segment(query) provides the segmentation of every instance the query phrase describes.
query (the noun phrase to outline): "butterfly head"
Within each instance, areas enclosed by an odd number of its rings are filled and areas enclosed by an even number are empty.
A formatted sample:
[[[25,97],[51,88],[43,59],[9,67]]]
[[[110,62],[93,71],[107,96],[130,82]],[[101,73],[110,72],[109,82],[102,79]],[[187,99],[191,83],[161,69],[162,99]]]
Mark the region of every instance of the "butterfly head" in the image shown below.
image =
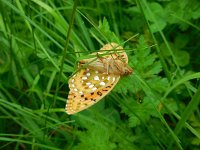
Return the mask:
[[[126,76],[130,75],[133,71],[133,69],[126,63],[120,60],[114,60],[113,62],[114,66],[113,64],[112,67],[111,66],[109,71],[115,74],[117,74],[121,76]]]
[[[133,69],[129,66],[127,64],[125,68],[124,66],[123,75],[125,76],[130,75],[133,71]]]

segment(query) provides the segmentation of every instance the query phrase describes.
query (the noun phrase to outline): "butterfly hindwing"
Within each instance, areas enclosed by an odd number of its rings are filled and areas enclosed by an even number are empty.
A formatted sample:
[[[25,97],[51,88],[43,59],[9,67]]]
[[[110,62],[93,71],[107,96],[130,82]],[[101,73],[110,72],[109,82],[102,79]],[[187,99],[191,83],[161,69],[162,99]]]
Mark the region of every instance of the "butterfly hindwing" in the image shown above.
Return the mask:
[[[100,100],[111,91],[116,84],[120,78],[120,76],[116,75],[109,75],[109,76],[103,73],[100,73],[97,71],[92,70],[88,69],[83,69],[76,74],[69,80],[70,90],[67,103],[66,108],[67,113],[70,114],[76,113],[87,108],[91,106]]]

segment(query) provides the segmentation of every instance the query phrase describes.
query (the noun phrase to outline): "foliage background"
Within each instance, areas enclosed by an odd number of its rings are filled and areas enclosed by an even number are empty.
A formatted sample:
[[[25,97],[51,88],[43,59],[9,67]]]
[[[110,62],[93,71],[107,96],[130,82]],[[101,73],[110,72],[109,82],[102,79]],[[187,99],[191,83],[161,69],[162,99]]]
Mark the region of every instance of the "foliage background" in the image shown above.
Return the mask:
[[[123,149],[129,150],[138,149],[198,149],[200,145],[200,113],[199,109],[200,93],[199,82],[200,72],[200,32],[200,2],[196,0],[178,0],[174,1],[166,0],[129,0],[123,1],[117,0],[83,1],[62,0],[58,1],[52,0],[0,0],[0,125],[0,149],[7,149],[96,149],[100,150]],[[113,91],[100,102],[90,108],[75,115],[70,116],[65,113],[64,109],[69,89],[67,83],[70,76],[75,70],[76,61],[90,53],[99,49],[107,42],[115,42],[124,45],[129,57],[129,65],[135,70],[131,76],[122,78]]]

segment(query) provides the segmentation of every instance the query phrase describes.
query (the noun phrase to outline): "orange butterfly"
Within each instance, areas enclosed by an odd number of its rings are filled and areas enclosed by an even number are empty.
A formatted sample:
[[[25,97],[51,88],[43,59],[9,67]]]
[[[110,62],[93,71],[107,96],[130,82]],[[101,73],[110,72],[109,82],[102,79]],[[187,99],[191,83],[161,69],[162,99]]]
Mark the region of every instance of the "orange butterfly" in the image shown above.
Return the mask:
[[[121,76],[128,75],[132,73],[132,68],[127,65],[128,61],[128,57],[126,53],[123,49],[124,48],[115,43],[111,43],[103,46],[100,50],[103,50],[100,52],[94,53],[91,55],[97,55],[97,60],[94,61],[94,58],[86,59],[80,61],[79,63],[79,67],[81,67],[86,64],[87,64],[86,68],[81,69],[71,78],[70,78],[68,82],[70,90],[66,106],[66,112],[69,114],[73,114],[83,110],[91,106],[99,101],[105,96],[112,90],[119,80]],[[109,55],[106,55],[107,53],[108,52],[104,50],[110,50]],[[118,50],[117,53],[113,51]],[[106,56],[99,56],[101,55],[105,55]]]

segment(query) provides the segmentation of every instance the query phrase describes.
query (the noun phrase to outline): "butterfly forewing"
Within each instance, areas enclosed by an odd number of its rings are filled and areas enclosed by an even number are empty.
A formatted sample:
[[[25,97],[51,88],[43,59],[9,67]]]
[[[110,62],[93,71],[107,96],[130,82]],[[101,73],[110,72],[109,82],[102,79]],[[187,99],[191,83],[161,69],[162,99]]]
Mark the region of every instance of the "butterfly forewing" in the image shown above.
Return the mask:
[[[84,68],[79,71],[71,78],[68,80],[70,91],[68,97],[66,108],[66,112],[69,114],[73,114],[83,110],[91,106],[100,100],[105,96],[112,90],[119,80],[121,75],[117,74],[109,74],[105,71],[102,71],[102,65],[105,65],[103,61],[99,59],[99,61],[97,58],[96,62],[93,62],[91,67],[88,64],[88,68]],[[122,52],[118,54],[110,51],[110,55],[106,55],[106,56],[102,58],[107,60],[118,59],[119,55],[121,60],[122,58],[125,63],[127,63],[128,62],[128,58],[126,52]],[[112,44],[107,44],[100,50],[112,50],[114,46],[118,48],[115,49],[122,49],[122,47],[120,47],[116,44],[114,43],[110,43]],[[89,60],[83,61],[79,64],[80,68],[82,63],[87,63],[88,61]],[[104,53],[102,52],[98,52],[99,54]]]

